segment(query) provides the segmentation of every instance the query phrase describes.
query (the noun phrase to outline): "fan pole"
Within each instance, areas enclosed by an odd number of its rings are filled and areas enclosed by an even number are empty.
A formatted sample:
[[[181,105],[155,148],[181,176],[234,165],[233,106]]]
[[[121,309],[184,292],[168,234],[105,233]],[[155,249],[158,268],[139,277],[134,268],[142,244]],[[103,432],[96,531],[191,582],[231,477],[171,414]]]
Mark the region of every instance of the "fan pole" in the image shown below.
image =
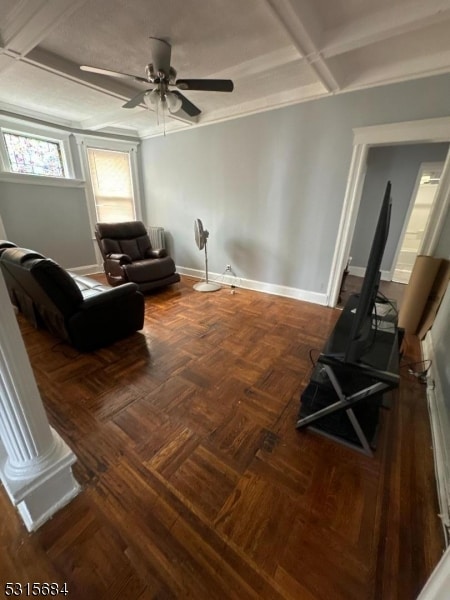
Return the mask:
[[[196,291],[203,292],[211,292],[219,290],[221,288],[220,284],[213,282],[209,283],[208,272],[208,268],[207,245],[207,241],[205,240],[204,248],[205,252],[205,281],[200,282],[196,283],[193,287]]]
[[[207,240],[205,240],[205,248],[204,246],[205,252],[205,281],[207,285],[209,283],[208,274],[208,264],[207,245]]]

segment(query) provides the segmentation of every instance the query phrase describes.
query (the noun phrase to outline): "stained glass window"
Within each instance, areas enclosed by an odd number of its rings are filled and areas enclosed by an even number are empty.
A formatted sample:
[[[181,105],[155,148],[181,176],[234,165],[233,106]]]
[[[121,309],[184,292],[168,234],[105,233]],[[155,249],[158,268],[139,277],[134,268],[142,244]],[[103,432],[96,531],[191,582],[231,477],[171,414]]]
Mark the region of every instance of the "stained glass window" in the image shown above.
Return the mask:
[[[11,166],[12,171],[18,173],[57,177],[65,177],[64,168],[61,153],[60,145],[58,142],[5,132],[3,134]]]

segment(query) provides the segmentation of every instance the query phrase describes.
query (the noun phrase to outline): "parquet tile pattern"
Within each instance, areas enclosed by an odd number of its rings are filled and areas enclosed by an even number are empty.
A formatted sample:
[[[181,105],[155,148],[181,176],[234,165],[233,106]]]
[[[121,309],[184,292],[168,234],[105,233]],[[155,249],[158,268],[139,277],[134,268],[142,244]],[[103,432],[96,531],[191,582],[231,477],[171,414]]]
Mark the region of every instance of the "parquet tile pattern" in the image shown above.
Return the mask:
[[[200,294],[192,290],[193,281],[185,277],[179,285],[146,297],[145,326],[143,331],[98,352],[82,355],[20,319],[21,328],[49,419],[79,457],[73,470],[84,491],[33,535],[28,534],[4,492],[0,490],[0,581],[67,581],[71,599],[170,599],[413,600],[439,559],[443,544],[437,512],[431,445],[424,389],[405,374],[391,410],[383,413],[377,454],[372,459],[315,433],[295,430],[300,394],[309,379],[312,357],[320,350],[338,316],[338,311],[289,299],[242,290]],[[411,340],[411,360],[417,359],[417,346]]]

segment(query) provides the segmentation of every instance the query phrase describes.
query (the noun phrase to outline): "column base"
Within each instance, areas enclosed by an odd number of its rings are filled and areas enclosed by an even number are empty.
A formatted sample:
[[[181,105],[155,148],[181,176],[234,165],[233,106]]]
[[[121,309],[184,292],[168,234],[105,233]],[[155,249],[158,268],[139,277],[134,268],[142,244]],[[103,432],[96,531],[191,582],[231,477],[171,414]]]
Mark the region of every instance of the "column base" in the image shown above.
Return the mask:
[[[19,479],[8,477],[7,463],[8,455],[0,439],[0,478],[12,503],[16,506],[23,520],[28,531],[34,531],[49,519],[61,508],[70,502],[80,491],[80,486],[73,476],[71,466],[76,460],[76,456],[56,432],[52,430],[53,435],[58,438],[58,451],[51,463],[43,470]]]

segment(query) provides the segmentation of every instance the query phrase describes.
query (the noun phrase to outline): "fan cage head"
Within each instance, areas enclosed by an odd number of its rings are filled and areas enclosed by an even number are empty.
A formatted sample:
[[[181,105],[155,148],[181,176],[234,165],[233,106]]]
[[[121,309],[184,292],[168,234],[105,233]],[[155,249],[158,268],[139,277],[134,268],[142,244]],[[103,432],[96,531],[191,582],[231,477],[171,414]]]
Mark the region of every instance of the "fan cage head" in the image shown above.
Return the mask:
[[[202,222],[199,218],[194,221],[194,226],[195,240],[198,247],[201,251],[203,249],[206,243],[209,236],[209,232],[203,228]]]

